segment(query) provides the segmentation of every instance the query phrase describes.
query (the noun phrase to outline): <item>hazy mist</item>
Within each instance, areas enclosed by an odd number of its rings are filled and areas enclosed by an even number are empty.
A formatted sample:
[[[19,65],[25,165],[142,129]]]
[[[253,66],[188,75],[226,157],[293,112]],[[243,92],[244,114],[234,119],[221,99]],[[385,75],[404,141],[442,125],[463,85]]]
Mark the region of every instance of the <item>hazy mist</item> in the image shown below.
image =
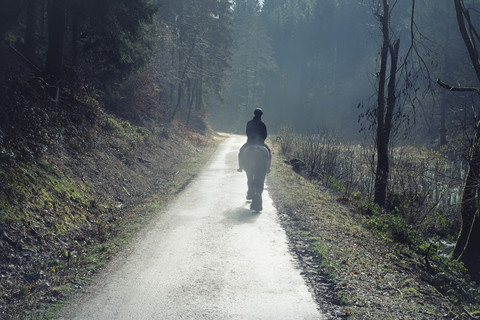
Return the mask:
[[[368,108],[374,108],[379,51],[382,39],[378,19],[375,13],[378,8],[375,1],[305,0],[265,0],[262,7],[256,0],[236,1],[233,13],[233,35],[232,56],[220,99],[212,99],[209,114],[210,123],[216,130],[244,132],[245,122],[253,116],[251,111],[260,106],[264,111],[264,119],[271,133],[283,126],[288,126],[299,132],[311,132],[326,126],[340,132],[347,137],[357,137],[360,127],[369,125],[358,121],[359,115]],[[468,83],[472,81],[472,75],[462,71],[471,68],[456,25],[453,3],[449,0],[433,1],[417,1],[412,21],[411,1],[399,1],[392,8],[392,30],[400,42],[400,58],[408,57],[407,66],[400,70],[399,87],[407,87],[404,80],[407,76],[416,98],[410,99],[413,93],[407,93],[399,99],[399,108],[404,108],[410,119],[409,130],[423,140],[435,140],[438,135],[440,107],[441,103],[448,104],[447,125],[456,121],[452,106],[462,98],[457,95],[453,97],[443,91],[434,83],[437,77],[450,82]]]

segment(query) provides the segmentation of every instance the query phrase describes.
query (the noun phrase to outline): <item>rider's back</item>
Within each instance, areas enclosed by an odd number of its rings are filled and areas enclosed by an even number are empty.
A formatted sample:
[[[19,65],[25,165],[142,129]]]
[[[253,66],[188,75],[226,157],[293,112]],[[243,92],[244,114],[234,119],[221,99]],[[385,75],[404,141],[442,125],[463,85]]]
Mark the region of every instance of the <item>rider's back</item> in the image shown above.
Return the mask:
[[[256,117],[251,120],[247,122],[246,128],[247,140],[248,138],[247,143],[252,144],[263,144],[267,136],[267,130],[266,126],[260,118]]]

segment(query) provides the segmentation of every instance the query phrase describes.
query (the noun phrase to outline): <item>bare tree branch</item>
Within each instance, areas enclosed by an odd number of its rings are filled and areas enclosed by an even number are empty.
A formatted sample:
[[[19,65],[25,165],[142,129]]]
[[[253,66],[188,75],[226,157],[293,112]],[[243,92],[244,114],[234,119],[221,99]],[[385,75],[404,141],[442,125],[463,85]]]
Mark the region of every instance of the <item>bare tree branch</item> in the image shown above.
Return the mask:
[[[436,83],[443,88],[447,89],[448,91],[455,92],[475,92],[480,94],[480,88],[472,87],[453,87],[443,82],[439,79],[438,80],[437,78]]]

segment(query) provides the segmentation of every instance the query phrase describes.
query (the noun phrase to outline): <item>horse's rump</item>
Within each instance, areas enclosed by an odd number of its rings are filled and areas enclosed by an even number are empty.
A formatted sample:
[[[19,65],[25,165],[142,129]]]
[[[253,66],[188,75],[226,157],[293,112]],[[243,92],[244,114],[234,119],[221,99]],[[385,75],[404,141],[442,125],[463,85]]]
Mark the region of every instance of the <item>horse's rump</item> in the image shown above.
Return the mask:
[[[246,172],[251,172],[266,173],[268,166],[269,160],[269,154],[268,150],[265,146],[259,145],[250,145],[245,148],[241,155],[244,168]]]

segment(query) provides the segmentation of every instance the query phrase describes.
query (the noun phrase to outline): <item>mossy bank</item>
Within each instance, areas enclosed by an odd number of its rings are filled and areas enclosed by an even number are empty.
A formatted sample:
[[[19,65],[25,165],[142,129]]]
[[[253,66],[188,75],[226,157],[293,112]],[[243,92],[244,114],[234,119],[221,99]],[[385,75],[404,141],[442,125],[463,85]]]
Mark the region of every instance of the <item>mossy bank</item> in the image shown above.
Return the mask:
[[[102,110],[95,99],[72,99],[71,105],[82,104],[77,113],[57,112],[58,106],[50,106],[41,111],[46,120],[67,123],[60,132],[50,126],[48,134],[51,139],[40,138],[36,141],[23,141],[22,148],[5,146],[1,151],[0,177],[0,319],[27,319],[48,318],[61,302],[79,288],[120,249],[124,246],[135,233],[196,175],[215,148],[218,139],[211,131],[195,132],[177,122],[160,125],[151,123],[147,126],[136,126]],[[72,114],[81,119],[72,119]]]

